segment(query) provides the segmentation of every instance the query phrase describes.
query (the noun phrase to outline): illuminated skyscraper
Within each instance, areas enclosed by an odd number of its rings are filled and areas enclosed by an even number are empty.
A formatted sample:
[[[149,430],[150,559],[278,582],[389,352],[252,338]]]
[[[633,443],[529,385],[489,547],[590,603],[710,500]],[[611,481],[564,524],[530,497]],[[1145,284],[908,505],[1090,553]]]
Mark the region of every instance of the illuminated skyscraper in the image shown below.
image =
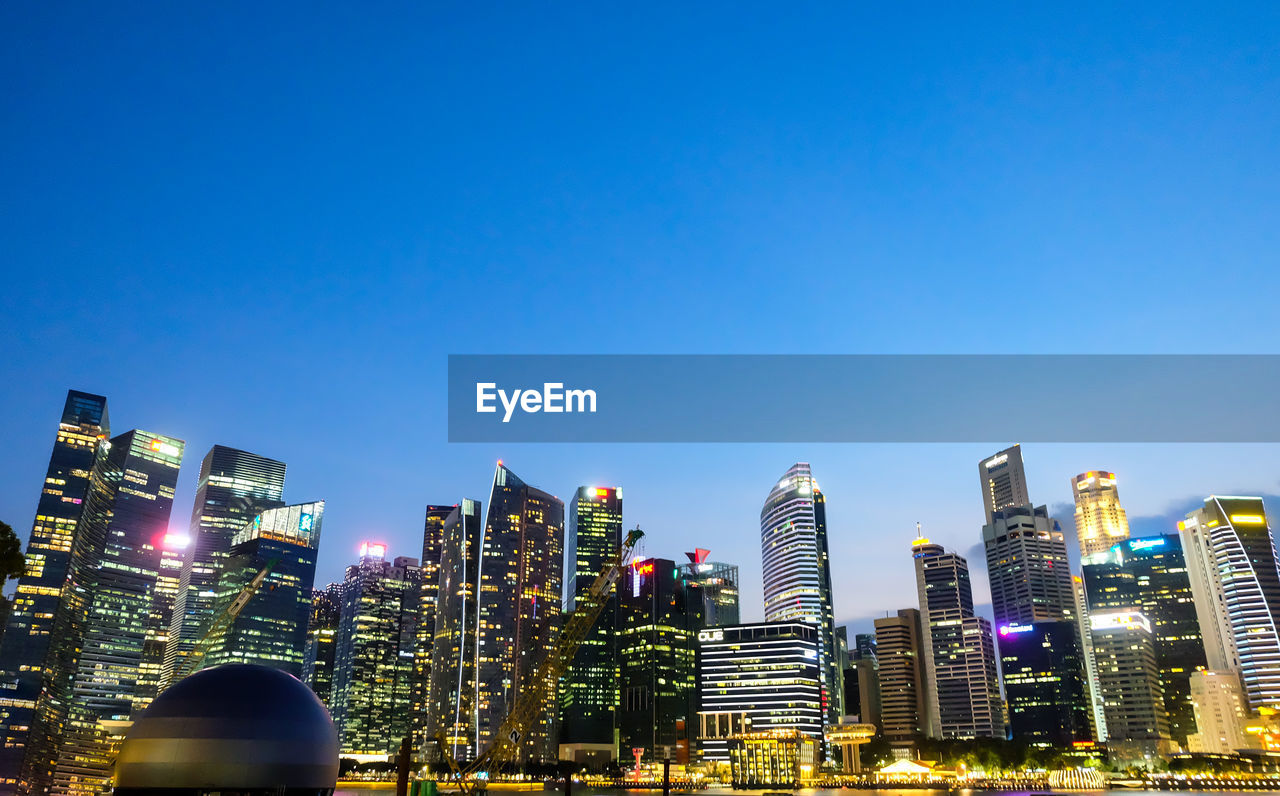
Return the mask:
[[[564,503],[557,498],[524,482],[500,462],[496,469],[485,526],[479,575],[479,610],[476,702],[479,749],[488,745],[519,693],[531,686],[533,672],[552,647],[560,627],[563,593]],[[546,704],[519,743],[517,760],[533,762],[554,762],[557,758],[555,723],[557,718],[554,682],[547,690]]]
[[[1036,621],[1069,619],[1074,617],[1074,592],[1064,536],[1057,521],[1049,517],[1045,506],[1034,507],[1027,505],[1005,506],[996,510],[982,530],[996,625],[1029,624]]]
[[[26,550],[26,571],[18,580],[14,599],[0,648],[0,779],[0,794],[12,794],[25,752],[35,704],[44,682],[45,662],[62,585],[67,576],[69,556],[87,494],[99,439],[109,435],[106,398],[72,390],[67,394]]]
[[[611,596],[603,611],[583,641],[562,681],[560,692],[560,742],[585,752],[590,751],[617,757],[615,734],[619,696],[618,627],[618,603],[616,594]],[[606,564],[617,556],[622,538],[622,488],[581,486],[569,504],[569,516],[566,530],[565,583],[565,612],[573,611]]]
[[[1087,685],[1090,657],[1078,620],[1076,587],[1070,568],[1064,533],[1044,506],[1033,506],[1028,492],[1020,447],[1014,446],[980,463],[986,521],[982,532],[997,632],[996,640],[1000,664],[1005,679],[1010,723],[1016,739],[1037,744],[1055,743],[1065,739],[1082,740],[1090,736],[1089,719],[1095,710]],[[1035,647],[1038,638],[1060,646],[1050,651]],[[1052,728],[1039,724],[1050,715],[1062,723]]]
[[[690,614],[693,619],[695,629],[739,623],[739,579],[738,566],[707,560],[710,551],[700,548],[691,553],[685,553],[691,562],[679,566],[688,596]]]
[[[1091,633],[1097,663],[1099,682],[1105,710],[1109,750],[1121,760],[1131,760],[1140,756],[1153,759],[1156,754],[1171,751],[1169,729],[1157,664],[1151,624],[1141,613],[1130,611],[1095,611],[1091,612]]]
[[[1074,743],[1093,740],[1089,719],[1090,703],[1085,681],[1085,668],[1078,637],[1078,628],[1073,620],[1039,622],[1029,625],[1006,625],[999,629],[1000,658],[1010,717],[1010,734],[1013,740],[1035,745],[1068,748]]]
[[[988,524],[992,523],[995,512],[1003,508],[1027,505],[1031,503],[1028,491],[1020,446],[1014,445],[980,462],[979,467],[986,521]]]
[[[216,445],[211,448],[202,461],[189,530],[189,541],[173,608],[162,681],[166,683],[186,668],[184,660],[213,621],[213,603],[223,561],[229,553],[232,539],[258,512],[281,505],[286,469],[284,463],[238,449]]]
[[[461,761],[472,760],[479,750],[476,744],[476,670],[478,610],[477,601],[477,581],[482,540],[480,505],[478,501],[464,499],[451,511],[443,526],[439,585],[431,667],[428,684],[427,737],[434,738],[439,732],[444,734],[452,757]],[[437,759],[429,745],[423,756],[431,760]]]
[[[417,558],[397,557],[391,562],[385,561],[385,544],[364,543],[359,563],[348,567],[342,590],[343,604],[337,639],[331,703],[342,755],[360,760],[387,760],[397,753],[411,726],[411,713],[420,575]]]
[[[23,771],[33,793],[94,793],[106,788],[115,741],[104,729],[110,722],[130,720],[135,708],[157,581],[183,449],[181,441],[135,429],[100,445],[83,513],[72,544],[66,580],[54,619],[53,639],[45,663],[51,675],[39,699]]]
[[[323,589],[313,589],[302,678],[325,704],[332,709],[332,694],[333,674],[336,657],[336,643],[342,608],[342,583],[331,583]]]
[[[1126,513],[1119,501],[1115,474],[1103,471],[1090,471],[1076,476],[1072,481],[1075,504],[1075,525],[1081,556],[1107,552],[1112,546],[1129,538],[1130,533]]]
[[[445,522],[456,507],[440,505],[427,505],[425,516],[421,563],[421,584],[419,594],[419,612],[415,653],[415,673],[413,687],[413,747],[415,758],[420,762],[426,762],[435,742],[428,734],[428,693],[434,648],[434,640]]]
[[[1096,659],[1092,643],[1092,634],[1086,587],[1082,575],[1073,575],[1073,589],[1075,597],[1076,616],[1075,620],[1085,665],[1086,686],[1091,712],[1091,724],[1094,740],[1101,742],[1105,741],[1107,737],[1104,705],[1099,685]]]
[[[818,627],[805,623],[790,622],[784,623],[758,623],[711,627],[698,632],[698,682],[700,708],[693,729],[703,761],[729,762],[729,737],[742,732],[797,731],[819,740],[823,734],[823,716],[820,705],[819,638]]]
[[[135,709],[145,709],[161,690],[164,683],[164,667],[176,597],[179,590],[183,563],[190,538],[180,531],[168,533],[160,553],[160,563],[148,618],[138,685],[134,695]]]
[[[270,567],[265,579],[233,621],[215,626],[201,668],[228,663],[252,663],[282,670],[295,677],[302,676],[317,556],[325,502],[317,501],[265,510],[258,514],[233,537],[229,555],[223,560],[213,607],[213,617],[222,616],[250,582],[266,567]]]
[[[924,538],[918,538],[911,544],[920,606],[923,655],[927,676],[933,687],[925,692],[930,703],[928,736],[964,739],[1005,737],[997,670],[991,627],[987,619],[975,616],[968,567],[966,559]]]
[[[1197,614],[1203,636],[1209,670],[1234,671],[1240,674],[1249,708],[1280,707],[1280,635],[1277,618],[1280,614],[1280,575],[1273,538],[1261,497],[1213,496],[1205,500],[1204,507],[1192,512],[1179,525]]]
[[[633,560],[619,585],[619,629],[617,642],[621,695],[618,715],[619,743],[623,750],[643,749],[641,761],[661,762],[667,752],[674,763],[689,763],[689,722],[695,711],[695,635],[685,601],[686,594],[680,573],[672,560],[650,558]]]
[[[920,738],[928,737],[931,726],[935,725],[928,693],[932,687],[925,662],[927,653],[923,634],[921,613],[915,609],[900,609],[897,615],[874,620],[877,656],[879,664],[881,733],[897,749],[911,749]]]
[[[760,517],[764,591],[764,614],[767,622],[801,622],[818,627],[823,712],[827,726],[836,724],[843,713],[843,687],[837,652],[824,497],[807,463],[797,463],[791,467],[773,487],[762,508]]]
[[[1177,535],[1169,534],[1126,540],[1105,553],[1092,553],[1086,560],[1083,571],[1091,611],[1133,611],[1139,613],[1151,623],[1154,648],[1172,738],[1183,745],[1196,728],[1190,693],[1190,676],[1206,667],[1206,656],[1180,541]]]

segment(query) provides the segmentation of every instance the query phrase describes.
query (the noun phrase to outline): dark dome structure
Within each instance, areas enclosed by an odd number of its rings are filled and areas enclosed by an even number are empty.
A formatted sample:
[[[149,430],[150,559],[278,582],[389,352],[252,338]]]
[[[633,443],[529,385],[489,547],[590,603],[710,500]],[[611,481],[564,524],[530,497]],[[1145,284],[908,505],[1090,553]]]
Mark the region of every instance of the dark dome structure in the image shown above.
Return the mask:
[[[327,709],[306,685],[284,672],[258,665],[231,664],[204,669],[182,680],[160,694],[130,728],[121,747],[116,765],[114,796],[183,796],[218,792],[249,796],[260,794],[287,794],[291,796],[325,796],[334,792],[340,759],[337,734]]]

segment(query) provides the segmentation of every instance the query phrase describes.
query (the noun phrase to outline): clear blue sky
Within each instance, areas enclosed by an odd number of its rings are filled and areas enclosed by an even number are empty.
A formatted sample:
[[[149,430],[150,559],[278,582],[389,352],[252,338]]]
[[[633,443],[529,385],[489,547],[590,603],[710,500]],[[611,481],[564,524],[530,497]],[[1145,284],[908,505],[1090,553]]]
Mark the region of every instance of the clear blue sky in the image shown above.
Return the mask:
[[[796,459],[810,460],[830,499],[838,617],[854,620],[913,601],[906,544],[918,519],[934,537],[963,550],[977,542],[981,512],[975,460],[1009,441],[983,446],[448,446],[443,383],[446,353],[599,352],[1275,352],[1280,218],[1280,8],[1274,4],[1065,4],[1057,11],[1016,3],[979,9],[925,5],[646,4],[606,10],[586,4],[220,4],[212,7],[7,4],[0,12],[0,248],[3,258],[0,322],[0,517],[26,533],[66,388],[107,394],[116,431],[139,426],[189,441],[174,523],[186,525],[199,459],[214,442],[243,447],[288,461],[287,499],[328,499],[320,579],[335,578],[366,536],[416,555],[424,503],[486,497],[494,460],[502,456],[525,480],[567,497],[578,483],[623,483],[627,521],[650,529],[649,553],[677,557],[696,543],[744,567],[744,615],[759,616],[758,509],[772,482]],[[1069,502],[1068,476],[1088,468],[1115,468],[1131,514],[1165,518],[1208,491],[1280,492],[1276,446],[1027,446],[1034,498],[1052,505]],[[1009,382],[1007,399],[1031,401],[1055,385]]]

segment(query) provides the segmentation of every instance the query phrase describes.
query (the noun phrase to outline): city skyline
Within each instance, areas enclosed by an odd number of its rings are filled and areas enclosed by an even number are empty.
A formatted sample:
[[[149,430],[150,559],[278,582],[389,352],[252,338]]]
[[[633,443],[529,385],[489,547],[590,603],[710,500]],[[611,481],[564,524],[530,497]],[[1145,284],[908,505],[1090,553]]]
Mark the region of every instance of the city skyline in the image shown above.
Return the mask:
[[[732,446],[749,452],[738,459],[769,484],[776,481],[781,452],[830,451],[826,457],[793,456],[789,461],[810,461],[833,498],[827,505],[836,624],[870,633],[873,620],[914,604],[914,592],[894,576],[895,556],[916,536],[915,522],[922,522],[925,535],[968,558],[974,574],[974,598],[978,614],[992,619],[989,583],[981,539],[982,505],[975,506],[971,476],[973,464],[1009,444],[746,444]],[[1280,476],[1273,480],[1274,490],[1241,488],[1232,484],[1265,485],[1274,479],[1253,470],[1232,453],[1241,449],[1275,460],[1271,471],[1280,474],[1280,446],[1223,444],[1124,444],[1034,443],[1021,446],[1032,496],[1062,525],[1073,570],[1079,571],[1080,559],[1075,537],[1072,483],[1080,472],[1096,469],[1112,471],[1123,490],[1133,537],[1176,532],[1178,522],[1211,495],[1248,494],[1262,497],[1269,505],[1280,498]],[[727,500],[710,507],[667,500],[626,484],[626,473],[635,473],[632,482],[654,477],[645,463],[624,469],[604,456],[586,457],[594,466],[564,466],[549,445],[448,446],[446,450],[492,473],[493,459],[484,464],[482,448],[532,451],[513,460],[522,471],[533,473],[552,495],[571,497],[579,486],[616,484],[627,489],[628,508],[623,525],[645,527],[647,555],[674,557],[693,544],[711,549],[715,558],[741,567],[742,622],[763,620],[762,572],[759,559],[741,554],[736,562],[728,554],[738,546],[744,517],[749,534],[758,535],[758,484],[740,475],[741,502]],[[291,495],[325,495],[328,533],[320,549],[315,579],[317,586],[341,580],[346,567],[358,558],[360,545],[368,540],[386,544],[390,554],[416,556],[420,553],[422,516],[428,504],[444,504],[447,496],[488,494],[468,474],[452,473],[440,489],[420,486],[421,501],[402,501],[398,509],[412,518],[408,527],[366,526],[353,530],[340,519],[380,502],[365,496],[342,508],[328,495],[343,489],[345,469],[328,475],[312,473],[310,481],[298,477],[299,464],[290,464]],[[917,461],[935,462],[928,471],[939,485],[938,501],[920,504],[915,519],[887,510],[903,526],[881,533],[880,507],[857,490],[885,494],[883,484],[901,484],[919,472],[911,469]],[[189,453],[179,474],[170,527],[178,535],[187,536],[200,468],[199,456],[224,443],[186,440]],[[567,486],[547,474],[551,468],[620,474],[610,478],[582,478]],[[149,424],[109,395],[117,427]],[[31,518],[19,516],[5,518],[26,545]],[[693,472],[702,446],[680,446],[688,450],[678,460]],[[1213,461],[1212,470],[1228,470],[1226,477],[1197,476],[1200,461]],[[585,450],[611,449],[621,461],[636,459],[623,446],[592,445]],[[48,447],[47,430],[41,454],[36,454],[28,469],[42,470]],[[1193,484],[1230,481],[1226,487],[1195,492]],[[881,576],[865,589],[840,585],[842,576],[847,584]],[[1153,483],[1169,481],[1186,486],[1163,492]],[[707,535],[689,538],[690,517]],[[1155,475],[1145,480],[1131,474],[1135,464]],[[1186,456],[1158,457],[1161,449],[1186,450]],[[268,454],[288,462],[300,457],[271,450]],[[34,515],[34,497],[29,488],[24,493]],[[56,400],[49,414],[49,423],[57,422]],[[858,546],[867,539],[876,542],[871,550]],[[871,518],[864,526],[850,517]],[[661,518],[683,516],[669,525]],[[866,595],[875,595],[876,605],[868,605]],[[160,430],[181,440],[182,433]],[[893,537],[901,543],[880,544]]]
[[[477,792],[510,776],[535,782],[573,762],[622,786],[808,788],[897,784],[1048,790],[1089,785],[1165,787],[1200,769],[1280,789],[1280,433],[1273,396],[1280,383],[1280,44],[1280,4],[925,5],[657,3],[640,6],[415,4],[386,8],[286,1],[274,4],[9,6],[0,32],[6,100],[0,132],[0,385],[0,519],[21,543],[0,586],[0,796],[99,796],[107,791],[328,791],[374,775]]]

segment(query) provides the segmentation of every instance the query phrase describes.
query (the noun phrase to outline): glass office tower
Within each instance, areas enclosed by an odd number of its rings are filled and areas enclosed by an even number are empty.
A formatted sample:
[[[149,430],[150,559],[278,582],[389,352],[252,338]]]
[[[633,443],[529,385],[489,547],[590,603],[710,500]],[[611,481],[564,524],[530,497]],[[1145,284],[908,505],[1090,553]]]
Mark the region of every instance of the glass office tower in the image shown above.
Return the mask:
[[[635,560],[628,567],[619,588],[619,628],[618,641],[620,703],[618,717],[620,747],[625,750],[643,749],[641,761],[660,762],[666,759],[683,764],[689,763],[689,721],[695,706],[695,632],[691,629],[682,580],[673,560],[649,558]]]
[[[215,444],[202,461],[189,530],[189,541],[174,604],[162,679],[166,684],[178,673],[186,670],[184,659],[207,630],[213,618],[213,603],[223,561],[229,553],[232,539],[258,512],[281,505],[286,471],[284,463],[252,453]]]
[[[440,575],[432,658],[428,689],[427,736],[433,738],[443,732],[451,756],[460,761],[470,761],[478,752],[476,733],[475,673],[476,669],[478,611],[477,607],[478,573],[482,540],[481,503],[465,498],[446,518],[443,528]],[[425,755],[430,760],[437,760],[435,750],[428,746]]]
[[[0,743],[0,794],[13,794],[26,750],[36,702],[45,681],[44,663],[52,635],[53,620],[68,570],[69,556],[87,494],[99,441],[110,434],[105,397],[69,390],[61,415],[26,550],[26,571],[17,581],[16,591],[0,647]]]
[[[106,789],[117,738],[108,732],[111,722],[130,721],[134,710],[155,590],[184,445],[183,441],[135,429],[100,445],[83,513],[70,553],[67,578],[54,619],[53,639],[45,662],[50,677],[37,702],[35,719],[23,771],[33,793],[89,793]]]
[[[709,550],[699,548],[695,552],[686,554],[690,562],[679,566],[688,595],[689,610],[694,617],[696,628],[735,624],[739,624],[739,575],[737,566],[708,560]]]
[[[1082,569],[1091,611],[1136,611],[1151,623],[1155,656],[1162,686],[1164,702],[1172,738],[1185,747],[1189,736],[1197,731],[1191,697],[1190,678],[1194,673],[1205,669],[1207,662],[1189,579],[1179,538],[1175,533],[1126,540],[1103,554],[1092,554]]]
[[[496,469],[486,521],[478,578],[480,585],[476,690],[478,748],[487,746],[505,718],[518,693],[530,686],[533,672],[552,647],[560,627],[563,595],[564,503],[557,498],[524,482],[500,462]],[[557,759],[555,724],[557,716],[554,684],[548,691],[545,705],[518,744],[517,761],[552,763]]]
[[[559,696],[560,742],[585,751],[607,751],[611,757],[617,757],[616,726],[619,694],[618,677],[618,600],[615,592],[583,641],[561,683]],[[605,566],[617,556],[622,541],[622,487],[580,486],[570,502],[566,538],[564,611],[573,611]]]
[[[222,564],[213,607],[214,622],[202,668],[228,663],[252,663],[282,670],[295,677],[302,677],[318,547],[324,511],[324,501],[316,501],[262,511],[233,537],[229,554]],[[269,567],[266,577],[234,620],[224,624],[217,621],[263,569]]]
[[[343,604],[337,639],[332,694],[332,714],[338,729],[341,755],[364,761],[393,759],[411,728],[412,687],[416,638],[420,571],[416,557],[396,557],[392,562],[385,561],[386,545],[363,543],[359,563],[348,567],[342,590]]]
[[[1086,669],[1078,639],[1077,623],[1071,620],[1039,622],[1027,625],[1006,625],[999,628],[1000,658],[1009,710],[1010,734],[1013,740],[1039,746],[1070,748],[1074,743],[1091,741],[1093,737],[1090,725],[1090,704],[1084,676]]]
[[[342,583],[331,583],[323,589],[313,589],[310,610],[307,641],[304,652],[303,679],[326,706],[332,710],[332,694],[333,674],[336,657],[336,642],[342,607]]]
[[[421,577],[413,691],[413,754],[419,763],[427,762],[427,754],[435,743],[428,734],[428,693],[432,661],[445,523],[456,507],[445,505],[427,505],[425,514],[421,563]]]
[[[843,690],[837,650],[825,511],[825,499],[807,463],[796,463],[774,485],[761,510],[760,519],[764,588],[764,614],[767,622],[799,621],[818,627],[823,712],[827,726],[836,724],[843,713]]]

